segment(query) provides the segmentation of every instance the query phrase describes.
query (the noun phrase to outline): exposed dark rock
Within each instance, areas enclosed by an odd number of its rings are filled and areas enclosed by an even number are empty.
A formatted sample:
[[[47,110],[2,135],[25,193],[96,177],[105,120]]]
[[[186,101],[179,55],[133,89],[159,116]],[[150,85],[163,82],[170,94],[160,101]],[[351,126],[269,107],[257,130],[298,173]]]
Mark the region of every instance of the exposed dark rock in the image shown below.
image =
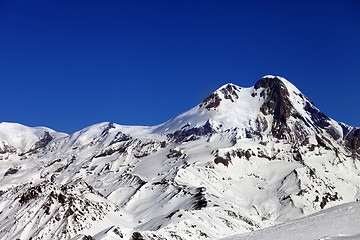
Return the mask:
[[[61,192],[57,197],[58,200],[61,204],[65,204],[66,200],[65,194],[64,196]]]
[[[110,129],[115,128],[115,127],[114,123],[110,122],[108,124],[101,134],[101,136],[104,136],[108,134],[110,130]]]
[[[245,157],[249,160],[251,156],[251,154],[249,150],[248,149],[245,153]]]
[[[44,134],[44,135],[39,141],[35,143],[34,149],[44,148],[53,138],[51,136],[49,132],[45,131]]]
[[[127,148],[134,142],[132,141],[128,141],[132,139],[131,138],[126,136],[123,139],[122,137],[117,139],[116,138],[110,143],[108,148],[106,148],[95,156],[94,157],[94,158],[98,158],[107,156],[111,155],[115,153],[122,153],[126,152]],[[121,145],[116,147],[112,146],[110,146],[116,142],[123,142]]]
[[[193,197],[194,200],[193,207],[195,210],[199,210],[207,206],[207,201],[203,193],[205,190],[205,188],[197,188],[197,192]]]
[[[28,189],[25,193],[21,195],[20,200],[19,199],[20,204],[24,204],[28,202],[33,199],[37,198],[42,191],[41,186],[39,185],[32,187]]]
[[[74,214],[75,212],[69,207],[65,213],[64,216],[66,218]]]
[[[112,148],[107,148],[109,149],[106,149],[99,154],[95,156],[94,157],[94,158],[98,158],[108,156],[113,154],[118,151]]]
[[[303,162],[303,159],[301,153],[297,150],[295,150],[293,154],[293,158],[297,161],[299,162]]]
[[[48,204],[45,204],[41,207],[44,209],[44,213],[47,215],[51,214],[50,213],[50,204],[46,203]]]
[[[203,126],[199,127],[189,128],[188,126],[176,131],[173,133],[167,134],[167,135],[169,139],[174,141],[177,142],[188,141],[195,140],[197,139],[193,137],[200,136],[204,136],[208,134],[216,133],[216,130],[212,128],[212,127],[209,121],[207,121]]]
[[[11,174],[16,174],[18,171],[18,169],[13,168],[9,168],[4,175],[4,176],[13,175]]]
[[[57,175],[58,174],[53,174],[52,176],[51,174],[50,180],[51,182],[55,182]]]
[[[230,151],[232,152],[227,152],[225,155],[225,157],[223,157],[216,155],[219,153],[215,152],[216,154],[215,163],[222,163],[227,166],[226,163],[229,164],[227,163],[231,162],[232,158],[236,157],[240,158],[244,157],[248,160],[249,160],[251,156],[255,156],[255,154],[250,150],[252,149],[243,150],[245,149],[238,149],[234,150]],[[263,155],[262,156],[263,152],[260,151],[258,156],[268,158],[269,160],[274,159],[275,159],[275,156],[271,157],[271,158],[267,156]]]
[[[321,137],[317,135],[316,134],[316,139],[318,143],[319,146],[323,147],[327,150],[328,150],[332,149],[327,145],[325,140]]]
[[[145,153],[141,154],[134,154],[134,157],[138,159],[141,158],[145,157],[149,155],[149,153]]]
[[[338,130],[331,125],[329,127],[325,129],[327,133],[331,134],[329,135],[333,137],[333,139],[337,140],[341,138],[340,132],[338,132]]]
[[[335,192],[335,194],[326,193],[324,197],[323,195],[322,202],[320,204],[321,209],[323,209],[328,202],[333,201],[339,200],[339,197],[337,192]]]
[[[257,130],[249,129],[245,129],[245,137],[249,139],[256,138],[261,138],[262,136],[261,137],[261,132]]]
[[[167,216],[165,217],[169,219],[173,217],[179,210],[176,210],[172,212]]]
[[[162,148],[165,148],[167,145],[166,141],[162,141],[160,144],[161,149]]]
[[[265,118],[258,117],[255,121],[258,132],[263,132],[267,130],[268,128],[268,123],[266,119]]]
[[[181,151],[174,149],[170,149],[169,154],[165,155],[169,158],[177,158],[183,155]]]
[[[153,185],[169,185],[169,183],[165,178],[163,179],[159,182],[154,182]]]
[[[330,124],[330,118],[314,107],[313,103],[301,94],[299,96],[306,100],[305,110],[308,112],[311,117],[312,123],[303,118],[293,107],[289,99],[289,92],[285,85],[279,78],[275,77],[275,78],[266,77],[259,80],[255,85],[255,89],[264,88],[264,90],[261,95],[266,99],[260,110],[264,115],[273,115],[274,120],[272,126],[272,135],[279,139],[285,139],[292,135],[298,142],[303,142],[307,139],[308,133],[304,129],[303,124],[310,128],[310,124],[316,127],[323,129],[328,133],[337,141],[341,136],[339,132]],[[299,120],[295,125],[293,130],[288,126],[287,121],[290,116],[293,116],[294,118]]]
[[[231,161],[230,159],[221,157],[219,156],[217,156],[214,160],[215,163],[217,164],[221,163],[226,166],[228,166],[230,161]]]
[[[268,126],[268,123],[265,118],[259,116],[254,120],[249,120],[249,128],[244,129],[245,133],[245,137],[251,139],[261,139],[263,138],[262,133],[267,130]],[[252,125],[254,125],[253,122],[255,123],[255,126]]]
[[[296,140],[303,145],[306,145],[308,141],[309,133],[307,132],[302,124],[302,122],[303,122],[307,123],[302,119],[302,120],[295,122],[293,130],[293,132],[295,139]]]
[[[11,153],[16,153],[16,148],[9,146],[5,144],[4,143],[4,147],[2,148],[0,148],[0,154]]]
[[[96,240],[94,238],[89,235],[85,235],[80,239],[83,240]]]
[[[133,150],[133,156],[136,158],[142,158],[147,156],[151,154],[152,153],[157,151],[160,146],[161,148],[161,143],[154,141],[155,140],[148,141],[142,142],[144,141],[137,140],[136,142],[137,144],[135,148],[131,150]]]
[[[339,122],[339,124],[342,128],[343,132],[344,139],[352,129],[353,128],[345,124]]]
[[[209,238],[209,237],[206,233],[201,231],[202,230],[198,230],[200,236],[202,237]]]
[[[213,93],[210,95],[206,98],[205,97],[204,101],[198,106],[201,107],[205,106],[206,109],[210,111],[213,107],[215,109],[219,106],[222,99],[219,97],[218,93]]]
[[[248,225],[253,226],[257,228],[261,228],[260,227],[257,223],[250,219],[234,212],[235,211],[226,210],[226,211],[230,217],[241,220],[247,223]]]
[[[47,165],[50,166],[58,162],[61,162],[61,159],[57,159],[55,160],[54,160],[50,163]]]
[[[113,232],[121,238],[123,238],[123,234],[122,233],[118,227],[117,227],[113,229]]]
[[[53,138],[52,137],[49,132],[45,131],[44,134],[40,140],[36,142],[32,148],[28,151],[24,153],[20,153],[19,156],[22,156],[29,153],[36,153],[40,151],[38,150],[45,148]]]
[[[133,232],[132,236],[131,236],[130,240],[145,240],[145,238],[138,232]]]
[[[216,151],[216,158],[214,160],[215,163],[217,164],[221,163],[225,165],[226,166],[228,166],[231,161],[231,154],[233,157],[237,154],[234,152],[230,152],[232,153],[228,152],[224,154],[226,155],[224,157],[220,156],[218,156],[218,151]]]
[[[328,117],[323,113],[316,108],[311,104],[307,102],[304,109],[310,114],[312,120],[318,127],[323,128],[327,127],[330,125],[329,122],[330,118]]]
[[[302,196],[306,193],[308,193],[307,189],[302,189],[295,195],[300,196]]]
[[[110,142],[109,146],[115,143],[127,141],[131,140],[133,138],[130,135],[126,134],[123,133],[119,131],[115,136],[113,140]]]
[[[331,120],[330,118],[316,108],[314,106],[312,103],[307,102],[304,109],[310,114],[311,118],[311,119],[315,124],[315,126],[324,129],[328,133],[336,140],[338,140],[341,136],[339,132],[330,124]]]
[[[348,147],[353,153],[357,153],[360,154],[360,128],[355,128],[346,135],[345,140],[346,147]]]
[[[265,154],[264,153],[263,151],[259,151],[258,153],[258,157],[260,158],[264,158],[269,160],[273,160],[277,157],[275,155],[271,157]]]
[[[227,99],[232,100],[230,101],[234,102],[234,99],[238,99],[239,98],[236,92],[238,90],[239,90],[237,86],[231,84],[227,84],[225,87],[220,90],[220,93],[221,91],[224,95],[224,98]]]
[[[293,107],[289,99],[289,93],[286,87],[282,81],[278,78],[272,78],[264,77],[257,82],[254,89],[265,88],[263,96],[265,97],[265,103],[260,107],[260,111],[265,115],[273,115],[274,120],[272,127],[272,133],[277,139],[283,139],[291,132],[287,124],[287,119],[290,117]]]

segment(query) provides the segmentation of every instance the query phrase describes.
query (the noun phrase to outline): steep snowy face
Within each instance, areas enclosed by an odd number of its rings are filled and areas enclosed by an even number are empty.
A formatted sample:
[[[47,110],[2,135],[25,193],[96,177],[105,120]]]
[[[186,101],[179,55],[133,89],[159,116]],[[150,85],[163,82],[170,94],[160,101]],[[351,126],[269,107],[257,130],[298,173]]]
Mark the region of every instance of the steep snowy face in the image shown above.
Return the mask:
[[[343,204],[319,212],[308,216],[281,224],[272,227],[249,233],[228,237],[220,240],[288,240],[291,236],[291,239],[296,240],[356,240],[360,239],[360,202],[355,202],[351,203]]]
[[[50,141],[67,136],[67,134],[62,133],[58,133],[48,128],[42,127],[31,128],[20,124],[2,122],[0,125],[0,153],[4,154],[7,153],[12,153],[23,154],[29,152],[34,152],[39,150],[47,145]]]
[[[266,99],[260,109],[263,114],[267,116],[269,115],[273,116],[271,131],[274,136],[280,139],[284,138],[291,139],[302,142],[309,140],[313,132],[318,132],[324,130],[336,140],[343,136],[342,129],[337,122],[332,120],[317,109],[311,101],[307,98],[294,86],[284,78],[271,76],[266,76],[259,80],[255,86],[256,89],[263,89],[262,93]]]
[[[69,135],[58,133],[46,128],[31,128],[17,124],[0,123],[0,239],[164,239],[216,239],[238,233],[252,231],[306,215],[343,203],[360,200],[360,128],[352,127],[335,121],[325,115],[293,85],[284,78],[272,76],[264,76],[252,88],[242,88],[230,83],[217,90],[192,109],[158,126],[123,126],[107,122],[96,124]]]
[[[261,113],[266,116],[271,116],[271,132],[273,136],[279,139],[286,139],[306,145],[310,142],[314,142],[314,137],[319,141],[329,142],[328,138],[340,142],[353,152],[353,154],[360,154],[360,129],[348,126],[333,120],[316,108],[312,101],[305,96],[293,85],[285,79],[281,77],[265,76],[256,83],[254,89],[262,89],[261,94],[265,100],[263,104],[260,108]]]

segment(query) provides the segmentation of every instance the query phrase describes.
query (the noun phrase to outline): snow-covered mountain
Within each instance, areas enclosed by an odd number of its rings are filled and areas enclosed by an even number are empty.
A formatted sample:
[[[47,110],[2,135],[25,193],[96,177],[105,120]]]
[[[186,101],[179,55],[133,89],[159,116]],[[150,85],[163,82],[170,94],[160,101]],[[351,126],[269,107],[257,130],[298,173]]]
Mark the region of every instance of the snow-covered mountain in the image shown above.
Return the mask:
[[[336,205],[360,200],[360,128],[352,127],[335,121],[325,115],[291,83],[281,77],[265,76],[256,83],[254,87],[242,88],[229,83],[217,90],[194,108],[160,125],[151,127],[133,126],[124,126],[106,122],[94,125],[70,135],[55,132],[47,128],[33,128],[11,123],[0,123],[0,239],[217,239],[235,234],[257,230],[311,214]]]

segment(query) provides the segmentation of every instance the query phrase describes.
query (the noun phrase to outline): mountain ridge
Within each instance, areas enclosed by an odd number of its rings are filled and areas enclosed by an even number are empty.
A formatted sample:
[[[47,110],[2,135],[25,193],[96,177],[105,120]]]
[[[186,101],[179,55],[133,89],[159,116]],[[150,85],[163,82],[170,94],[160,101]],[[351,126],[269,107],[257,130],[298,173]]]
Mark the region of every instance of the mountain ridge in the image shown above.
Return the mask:
[[[259,80],[253,87],[242,88],[230,83],[222,86],[190,110],[156,126],[126,126],[105,122],[93,125],[69,135],[60,133],[44,127],[32,128],[17,124],[0,123],[0,159],[3,167],[0,171],[0,239],[114,239],[119,238],[132,239],[217,239],[238,233],[256,230],[310,214],[335,205],[360,200],[360,128],[336,122],[324,114],[292,84],[284,78],[267,75]],[[36,231],[21,227],[25,224],[33,227]]]

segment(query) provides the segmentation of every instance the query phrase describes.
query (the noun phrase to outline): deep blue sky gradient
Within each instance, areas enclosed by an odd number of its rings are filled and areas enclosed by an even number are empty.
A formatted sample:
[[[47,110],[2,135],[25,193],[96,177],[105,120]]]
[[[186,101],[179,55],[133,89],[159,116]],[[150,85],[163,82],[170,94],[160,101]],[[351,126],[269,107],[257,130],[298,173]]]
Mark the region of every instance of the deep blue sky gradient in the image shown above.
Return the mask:
[[[1,112],[0,121],[16,122],[31,126],[46,126],[58,131],[71,133],[98,122],[109,121],[126,125],[154,125],[162,123],[200,103],[207,95],[228,82],[244,87],[252,86],[264,75],[270,74],[283,76],[294,84],[326,114],[334,119],[351,125],[360,126],[360,91],[360,2],[355,0],[323,1],[167,1],[34,1],[1,0],[0,5],[0,93]]]

